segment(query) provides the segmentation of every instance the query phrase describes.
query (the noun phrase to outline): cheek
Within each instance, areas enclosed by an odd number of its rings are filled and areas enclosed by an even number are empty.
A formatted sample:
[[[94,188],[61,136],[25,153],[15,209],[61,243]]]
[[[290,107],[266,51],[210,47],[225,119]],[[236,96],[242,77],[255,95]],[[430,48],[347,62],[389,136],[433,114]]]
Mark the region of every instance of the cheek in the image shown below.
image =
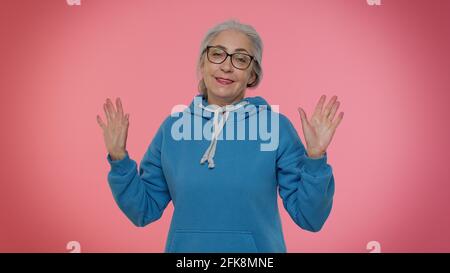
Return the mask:
[[[248,81],[249,81],[251,76],[249,74],[245,73],[244,72],[241,76],[240,74],[239,80],[241,84],[246,85]]]
[[[204,66],[203,70],[202,71],[202,75],[203,77],[209,79],[207,80],[211,80],[211,79],[215,73],[215,68],[209,65],[208,66]]]

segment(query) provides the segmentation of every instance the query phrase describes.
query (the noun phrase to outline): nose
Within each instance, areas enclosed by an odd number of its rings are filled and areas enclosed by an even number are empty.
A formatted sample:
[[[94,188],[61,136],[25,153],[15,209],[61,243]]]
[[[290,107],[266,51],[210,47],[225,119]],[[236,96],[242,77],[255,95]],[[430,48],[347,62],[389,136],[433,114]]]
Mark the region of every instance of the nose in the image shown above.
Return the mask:
[[[224,62],[220,64],[220,66],[221,70],[225,72],[232,71],[233,67],[232,69],[231,58],[231,56],[227,56]]]

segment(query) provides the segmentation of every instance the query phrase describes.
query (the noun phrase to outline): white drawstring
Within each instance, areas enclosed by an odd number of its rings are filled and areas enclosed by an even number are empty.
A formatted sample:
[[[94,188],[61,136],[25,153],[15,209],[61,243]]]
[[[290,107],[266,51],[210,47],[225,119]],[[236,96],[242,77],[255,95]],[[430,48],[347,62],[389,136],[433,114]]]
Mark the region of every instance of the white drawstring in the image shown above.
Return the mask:
[[[214,168],[215,166],[213,158],[215,154],[217,143],[217,139],[225,124],[228,119],[230,112],[234,111],[249,103],[246,101],[241,102],[235,105],[228,105],[212,109],[204,107],[200,102],[199,107],[214,114],[213,121],[213,130],[210,144],[206,151],[201,159],[200,164],[202,164],[206,161],[208,161],[208,168]],[[222,118],[219,123],[219,114],[222,114]]]

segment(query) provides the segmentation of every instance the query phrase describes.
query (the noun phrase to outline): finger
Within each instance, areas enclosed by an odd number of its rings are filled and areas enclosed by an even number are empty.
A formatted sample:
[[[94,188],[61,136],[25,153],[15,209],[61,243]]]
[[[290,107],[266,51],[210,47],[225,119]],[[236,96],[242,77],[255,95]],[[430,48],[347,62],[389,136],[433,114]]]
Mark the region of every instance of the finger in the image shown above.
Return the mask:
[[[340,113],[336,119],[333,123],[332,127],[334,131],[337,127],[338,127],[342,120],[344,115],[344,112],[340,112]]]
[[[328,117],[330,113],[332,107],[337,99],[337,96],[333,96],[324,109],[323,114],[326,117]]]
[[[129,114],[125,114],[124,117],[123,121],[124,129],[123,131],[122,129],[122,137],[125,137],[125,140],[127,135],[129,124]]]
[[[297,109],[300,115],[302,122],[302,124],[308,125],[308,122],[306,114],[303,110],[303,109],[299,107],[298,109]]]
[[[107,108],[110,114],[111,119],[114,119],[116,115],[116,110],[115,112],[114,106],[109,98],[107,100]]]
[[[322,95],[319,100],[315,108],[314,113],[313,115],[317,115],[322,113],[323,106],[326,99],[326,95]]]
[[[126,135],[124,137],[125,141],[125,145],[127,141],[128,132],[129,124],[129,114],[126,114],[125,117],[125,130],[124,134]]]
[[[121,116],[122,118],[123,114],[123,109],[120,98],[117,98],[116,101],[116,105],[119,116]]]
[[[108,124],[112,123],[111,122],[111,117],[109,111],[109,110],[106,103],[104,104],[103,105],[104,110],[105,114],[105,115],[107,119]]]
[[[338,101],[334,103],[330,113],[328,117],[329,120],[333,120],[336,113],[340,105],[340,102]]]
[[[97,121],[99,125],[102,129],[105,129],[106,128],[106,124],[104,123],[99,115],[97,115]]]

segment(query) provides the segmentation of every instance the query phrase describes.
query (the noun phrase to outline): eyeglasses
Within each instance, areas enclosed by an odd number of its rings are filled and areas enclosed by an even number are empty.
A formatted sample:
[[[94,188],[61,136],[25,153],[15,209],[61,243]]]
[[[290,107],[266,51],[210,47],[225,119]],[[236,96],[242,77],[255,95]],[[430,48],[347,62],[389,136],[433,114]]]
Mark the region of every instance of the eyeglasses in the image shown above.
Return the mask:
[[[207,46],[206,50],[207,52],[207,57],[210,62],[216,64],[220,64],[224,62],[228,57],[229,56],[231,56],[231,62],[233,66],[234,67],[238,69],[243,70],[247,69],[250,65],[254,58],[253,56],[243,53],[236,53],[230,54],[228,53],[223,49],[219,47],[213,46]]]

